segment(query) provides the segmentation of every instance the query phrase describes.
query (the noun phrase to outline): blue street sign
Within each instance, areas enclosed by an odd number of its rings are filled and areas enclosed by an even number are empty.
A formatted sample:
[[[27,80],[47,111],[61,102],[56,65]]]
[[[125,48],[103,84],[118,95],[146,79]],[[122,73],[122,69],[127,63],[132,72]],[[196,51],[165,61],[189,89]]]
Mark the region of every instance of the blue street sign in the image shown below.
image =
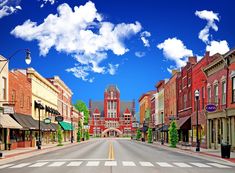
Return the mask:
[[[216,111],[217,107],[215,104],[207,104],[205,108],[207,112],[212,112]]]

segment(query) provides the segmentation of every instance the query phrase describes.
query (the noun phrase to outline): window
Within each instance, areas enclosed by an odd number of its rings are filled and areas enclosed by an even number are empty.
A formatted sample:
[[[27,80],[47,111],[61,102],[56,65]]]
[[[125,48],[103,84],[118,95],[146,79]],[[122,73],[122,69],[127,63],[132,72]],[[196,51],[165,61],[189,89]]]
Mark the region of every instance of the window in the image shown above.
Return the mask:
[[[30,109],[30,97],[28,95],[27,100],[27,108]]]
[[[2,96],[3,100],[6,100],[7,98],[6,99],[7,95],[7,91],[6,86],[7,88],[7,82],[5,77],[2,77],[3,81],[3,91],[2,89],[3,97]]]
[[[218,84],[214,85],[214,101],[217,105],[218,103],[218,85],[216,85]]]
[[[24,95],[25,94],[21,93],[20,98],[20,107],[23,108],[24,106]]]
[[[222,83],[222,105],[225,105],[226,103],[226,83],[224,80]]]
[[[184,94],[184,110],[187,106],[187,94]]]
[[[191,83],[191,78],[188,78],[188,84],[190,87]]]
[[[235,77],[233,77],[232,80],[232,101],[234,104],[235,100]]]
[[[16,91],[14,90],[12,90],[11,99],[12,102],[14,103],[16,99]]]
[[[206,90],[208,90],[208,103],[211,103],[211,88],[210,87]]]
[[[204,109],[204,106],[205,102],[204,104],[205,95],[205,91],[204,87],[202,87],[201,92],[202,98],[201,96],[202,100],[202,109]]]

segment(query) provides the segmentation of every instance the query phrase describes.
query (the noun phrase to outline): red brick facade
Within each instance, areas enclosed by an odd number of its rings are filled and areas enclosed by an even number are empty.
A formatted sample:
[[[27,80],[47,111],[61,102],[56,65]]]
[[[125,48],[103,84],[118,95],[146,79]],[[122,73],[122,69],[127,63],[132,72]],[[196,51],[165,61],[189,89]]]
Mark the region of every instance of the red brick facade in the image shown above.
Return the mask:
[[[32,86],[30,81],[27,77],[25,70],[16,70],[18,71],[13,71],[9,72],[9,101],[14,104],[14,109],[16,113],[21,114],[27,115],[31,116],[32,114],[32,108],[31,110],[32,102],[31,104],[32,96]]]

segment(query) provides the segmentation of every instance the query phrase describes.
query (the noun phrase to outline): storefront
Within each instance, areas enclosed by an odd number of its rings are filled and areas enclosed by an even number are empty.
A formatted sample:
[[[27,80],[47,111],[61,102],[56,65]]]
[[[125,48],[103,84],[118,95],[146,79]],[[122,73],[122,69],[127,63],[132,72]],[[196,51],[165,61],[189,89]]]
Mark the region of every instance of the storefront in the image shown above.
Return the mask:
[[[73,125],[69,122],[61,121],[63,122],[59,122],[59,125],[62,127],[63,131],[64,142],[72,140],[71,139],[71,131],[73,131],[74,130]]]

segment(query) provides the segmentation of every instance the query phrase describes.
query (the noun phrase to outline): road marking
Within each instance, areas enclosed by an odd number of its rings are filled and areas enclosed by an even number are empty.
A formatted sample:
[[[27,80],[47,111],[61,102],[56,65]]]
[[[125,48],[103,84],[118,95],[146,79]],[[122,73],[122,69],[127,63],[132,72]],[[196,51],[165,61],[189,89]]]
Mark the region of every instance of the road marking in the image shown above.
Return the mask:
[[[108,159],[110,160],[114,160],[114,149],[112,141],[111,143],[110,141],[109,146]]]
[[[216,163],[207,163],[207,164],[220,168],[231,168],[231,167],[220,164]]]
[[[136,166],[136,164],[134,162],[130,161],[124,161],[122,162],[123,166]]]
[[[64,162],[54,162],[51,164],[47,166],[52,167],[58,167],[63,165],[64,164],[66,163]]]
[[[185,163],[176,162],[178,163],[174,162],[176,163],[172,163],[175,165],[179,167],[183,167],[181,168],[186,167],[193,167]]]
[[[9,168],[21,168],[30,164],[32,163],[23,163],[16,165]]]
[[[7,164],[5,165],[1,165],[0,168],[1,169],[9,167],[15,165],[13,164]]]
[[[49,162],[38,162],[40,163],[35,163],[35,164],[28,166],[31,167],[40,167],[45,165]]]
[[[87,161],[89,162],[85,165],[88,166],[99,166],[99,163],[101,162],[97,161]]]
[[[148,162],[139,162],[141,166],[146,167],[153,167],[154,165],[152,163]]]
[[[80,166],[82,163],[83,162],[71,162],[66,166]]]
[[[169,164],[166,162],[156,162],[159,166],[164,167],[173,167],[173,165]]]
[[[117,166],[117,161],[106,161],[105,164],[105,166]]]
[[[207,168],[211,167],[211,166],[201,163],[189,163],[198,167]]]

